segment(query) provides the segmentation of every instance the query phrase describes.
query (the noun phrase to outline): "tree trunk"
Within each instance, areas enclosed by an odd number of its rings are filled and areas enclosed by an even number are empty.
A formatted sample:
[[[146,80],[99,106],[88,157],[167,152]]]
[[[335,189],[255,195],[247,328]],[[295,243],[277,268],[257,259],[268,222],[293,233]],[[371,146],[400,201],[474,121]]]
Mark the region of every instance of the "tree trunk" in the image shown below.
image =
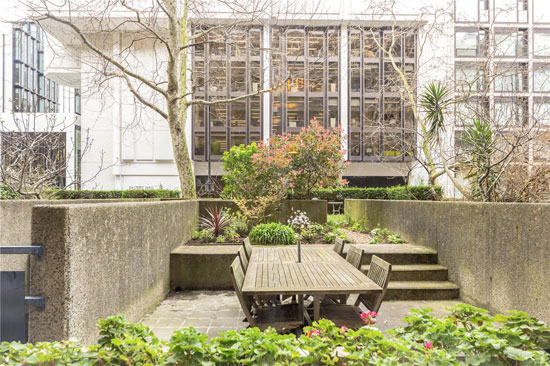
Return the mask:
[[[178,19],[176,0],[166,0],[166,7],[169,14],[169,41],[171,52],[167,66],[168,91],[167,106],[168,122],[172,140],[174,157],[178,171],[181,188],[181,192],[182,198],[195,198],[196,196],[194,177],[191,158],[187,146],[185,131],[185,126],[187,115],[187,104],[185,98],[179,98],[180,94],[185,94],[187,85],[186,72],[187,63],[186,50],[180,52],[181,42],[187,42],[187,1],[184,2],[184,14],[181,20]],[[178,73],[178,60],[180,66],[180,70]],[[180,39],[180,34],[184,38]]]

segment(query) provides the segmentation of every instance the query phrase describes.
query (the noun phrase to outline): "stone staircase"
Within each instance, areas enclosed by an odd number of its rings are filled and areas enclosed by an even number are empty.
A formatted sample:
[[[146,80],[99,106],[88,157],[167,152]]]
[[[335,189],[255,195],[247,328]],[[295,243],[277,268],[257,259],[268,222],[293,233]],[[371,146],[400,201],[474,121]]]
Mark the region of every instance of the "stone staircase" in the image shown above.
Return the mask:
[[[392,271],[387,291],[384,300],[446,300],[459,298],[459,287],[448,281],[448,272],[446,268],[438,264],[437,252],[429,248],[407,244],[350,244],[364,250],[364,254],[361,270],[367,274],[372,256],[375,255],[392,264]]]

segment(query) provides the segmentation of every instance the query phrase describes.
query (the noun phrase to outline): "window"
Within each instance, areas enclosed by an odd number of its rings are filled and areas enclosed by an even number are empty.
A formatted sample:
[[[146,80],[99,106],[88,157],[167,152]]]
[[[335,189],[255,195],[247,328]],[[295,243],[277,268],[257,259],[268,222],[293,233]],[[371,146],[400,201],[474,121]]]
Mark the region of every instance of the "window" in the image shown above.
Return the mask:
[[[533,19],[535,23],[550,23],[550,5],[547,0],[533,0]]]
[[[489,101],[483,98],[468,98],[467,101],[461,101],[455,104],[455,108],[456,124],[462,126],[471,124],[474,118],[481,119],[488,119],[489,115]]]
[[[526,57],[528,49],[528,34],[526,30],[519,30],[521,31],[505,32],[500,32],[495,34],[495,55],[502,57]]]
[[[533,72],[534,72],[533,77],[534,77],[533,86],[535,92],[550,92],[550,65],[535,65]]]
[[[550,126],[550,101],[546,100],[535,100],[534,105],[534,118],[537,124],[541,126]]]
[[[455,20],[458,22],[488,22],[488,6],[489,0],[455,0]]]
[[[528,120],[528,104],[526,99],[522,98],[517,98],[513,100],[501,99],[496,99],[494,103],[494,123],[499,126],[518,126],[525,125]]]
[[[527,64],[510,63],[505,64],[498,64],[495,71],[495,91],[500,92],[512,92],[527,91],[528,84],[527,69]]]
[[[13,27],[12,45],[13,57],[13,85],[12,94],[13,110],[20,112],[56,112],[58,109],[58,95],[57,91],[58,85],[49,79],[44,77],[43,42],[42,30],[35,23],[29,22],[15,23]]]
[[[322,27],[300,28],[275,28],[273,31],[271,61],[275,83],[279,80],[287,80],[282,95],[274,94],[272,98],[272,134],[277,134],[285,132],[296,133],[302,128],[307,126],[313,117],[324,126],[329,128],[338,126],[339,70],[339,29]]]
[[[485,84],[483,76],[483,70],[481,70],[477,64],[459,64],[461,63],[455,65],[455,78],[456,88],[458,92],[464,93],[477,92],[485,89]]]
[[[193,88],[197,98],[208,100],[216,100],[233,98],[250,93],[258,92],[262,87],[263,70],[262,65],[261,38],[262,30],[256,27],[246,28],[235,28],[230,34],[219,34],[212,32],[208,37],[210,42],[195,49],[193,56]],[[193,150],[195,160],[205,160],[208,156],[208,146],[210,146],[210,156],[216,161],[229,147],[261,140],[262,126],[262,99],[259,95],[228,104],[217,104],[207,107],[199,105],[193,105]],[[196,28],[195,35],[209,28]],[[206,127],[210,126],[210,137]]]
[[[534,48],[534,55],[541,57],[550,57],[550,32],[542,32],[534,32],[533,36]]]
[[[477,57],[485,55],[486,43],[487,39],[488,39],[486,31],[482,30],[483,31],[457,31],[455,36],[456,50],[456,57]]]
[[[499,23],[522,22],[527,22],[528,12],[528,0],[495,0],[495,6],[494,10],[495,22]]]
[[[414,88],[416,67],[416,35],[399,30],[393,33],[381,30],[375,30],[370,29],[350,29],[349,37],[354,41],[349,50],[350,61],[349,80],[349,159],[357,161],[372,161],[382,159],[401,160],[410,155],[404,153],[404,137],[403,128],[415,129],[415,122],[411,107],[404,109],[404,102],[398,93],[403,86],[402,78],[386,55],[379,51],[380,47],[377,42],[383,41],[383,47],[391,51],[393,59],[400,71],[404,73],[410,83]],[[403,114],[405,109],[408,120],[404,125]]]

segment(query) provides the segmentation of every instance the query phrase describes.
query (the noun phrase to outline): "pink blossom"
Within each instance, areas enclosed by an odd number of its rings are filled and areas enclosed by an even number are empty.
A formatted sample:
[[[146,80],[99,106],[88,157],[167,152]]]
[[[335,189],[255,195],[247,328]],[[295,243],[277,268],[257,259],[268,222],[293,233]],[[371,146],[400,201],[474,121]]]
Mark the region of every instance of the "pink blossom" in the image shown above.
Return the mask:
[[[433,348],[433,344],[429,341],[428,340],[425,344],[425,349],[428,350]]]
[[[308,338],[312,338],[313,335],[319,336],[320,335],[320,331],[315,329],[311,329],[313,330],[310,330],[307,336]]]
[[[361,319],[364,320],[368,317],[368,314],[364,312],[361,314]]]
[[[345,332],[349,329],[345,326],[343,326],[339,329],[341,329],[341,331]]]

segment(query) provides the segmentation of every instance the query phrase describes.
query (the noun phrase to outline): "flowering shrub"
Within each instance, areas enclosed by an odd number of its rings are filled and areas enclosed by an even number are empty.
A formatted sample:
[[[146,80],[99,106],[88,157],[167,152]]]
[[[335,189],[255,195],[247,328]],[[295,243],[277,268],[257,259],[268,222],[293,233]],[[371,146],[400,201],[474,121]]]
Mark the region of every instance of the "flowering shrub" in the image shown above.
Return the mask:
[[[336,327],[332,322],[323,319],[304,329],[303,335],[298,337],[292,334],[277,334],[272,328],[263,332],[256,328],[225,332],[209,340],[207,336],[192,328],[175,331],[169,342],[160,342],[145,325],[127,323],[121,315],[100,321],[100,338],[98,344],[84,347],[72,341],[38,343],[34,344],[4,343],[0,344],[0,364],[15,365],[208,365],[216,366],[235,365],[335,365],[340,366],[363,365],[548,365],[550,361],[549,353],[543,351],[550,346],[550,329],[543,323],[521,312],[511,312],[507,315],[488,316],[486,311],[467,305],[460,305],[451,309],[451,316],[441,320],[431,316],[428,309],[414,311],[405,320],[408,324],[404,327],[393,329],[388,336],[369,324],[357,330]]]

